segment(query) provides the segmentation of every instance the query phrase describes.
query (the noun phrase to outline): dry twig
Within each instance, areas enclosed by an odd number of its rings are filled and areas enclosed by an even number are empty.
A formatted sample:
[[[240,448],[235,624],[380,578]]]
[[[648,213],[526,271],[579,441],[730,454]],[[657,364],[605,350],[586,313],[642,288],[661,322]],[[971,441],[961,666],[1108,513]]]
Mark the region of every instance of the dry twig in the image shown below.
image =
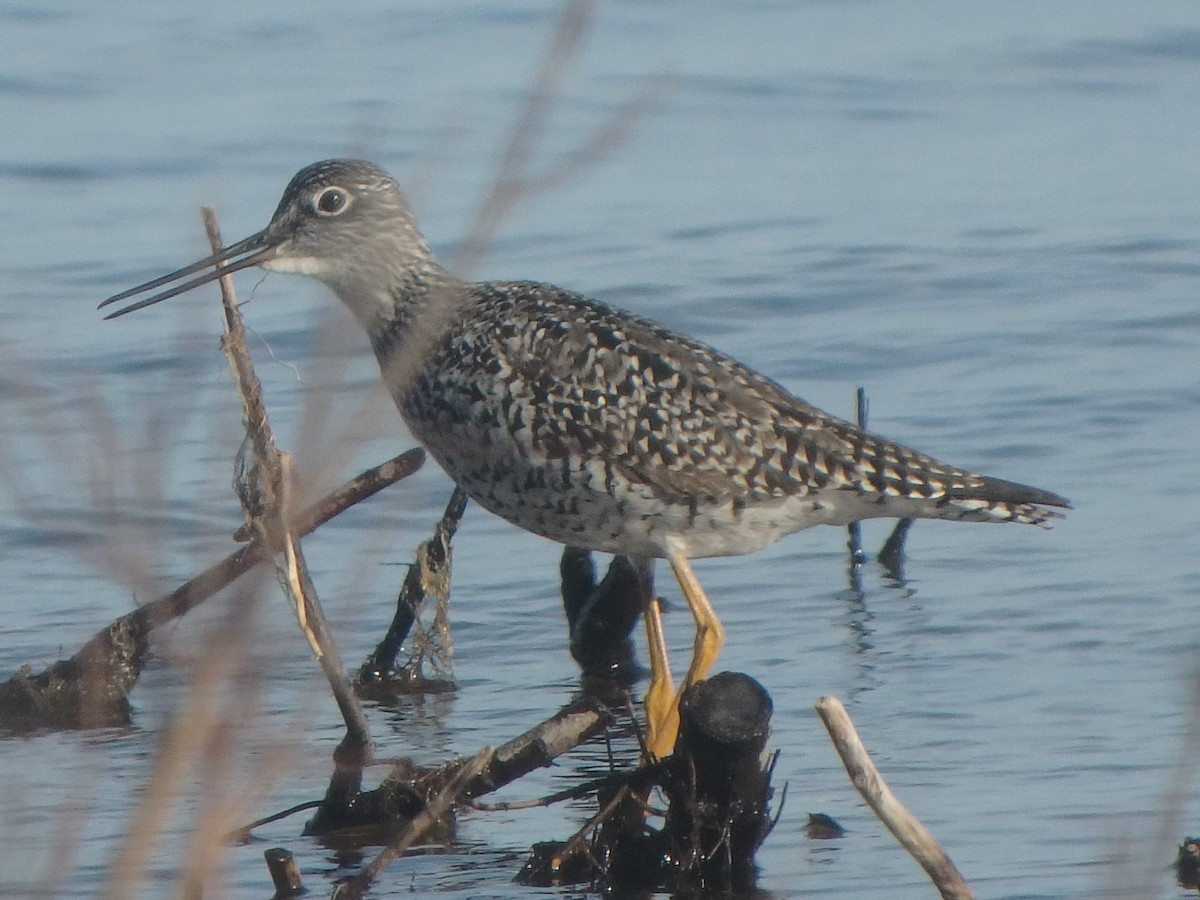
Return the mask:
[[[265,546],[283,544],[285,563],[276,567],[281,583],[294,602],[297,618],[331,687],[348,731],[341,747],[355,764],[369,757],[371,742],[367,720],[350,684],[309,575],[290,514],[291,473],[289,455],[278,452],[262,397],[262,389],[245,342],[245,334],[230,275],[223,275],[219,281],[227,331],[222,342],[244,408],[247,438],[239,455],[237,488],[250,528]],[[202,211],[206,232],[214,253],[219,253],[223,246],[214,208],[206,206]],[[253,449],[249,463],[246,459],[247,444]]]
[[[925,826],[900,803],[872,762],[844,707],[836,697],[824,696],[814,705],[828,731],[854,786],[878,817],[927,873],[944,898],[948,900],[972,900],[974,894],[968,884]]]

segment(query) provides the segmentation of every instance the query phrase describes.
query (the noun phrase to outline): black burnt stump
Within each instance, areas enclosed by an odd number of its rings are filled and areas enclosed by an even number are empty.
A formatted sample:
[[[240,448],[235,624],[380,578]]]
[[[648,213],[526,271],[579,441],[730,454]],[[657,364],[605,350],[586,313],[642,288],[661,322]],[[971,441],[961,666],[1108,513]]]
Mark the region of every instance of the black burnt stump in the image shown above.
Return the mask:
[[[723,672],[686,690],[680,703],[681,725],[675,752],[667,762],[668,773],[663,786],[670,803],[663,830],[676,871],[672,880],[676,889],[748,890],[754,887],[757,874],[754,855],[770,830],[770,769],[765,752],[773,706],[769,693],[756,680],[742,673]]]

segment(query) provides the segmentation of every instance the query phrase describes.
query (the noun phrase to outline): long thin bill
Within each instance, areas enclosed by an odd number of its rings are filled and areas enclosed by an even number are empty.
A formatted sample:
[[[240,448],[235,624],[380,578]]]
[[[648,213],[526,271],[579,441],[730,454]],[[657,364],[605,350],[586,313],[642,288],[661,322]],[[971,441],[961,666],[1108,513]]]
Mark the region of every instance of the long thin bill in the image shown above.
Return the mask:
[[[155,279],[107,298],[97,308],[102,308],[145,292],[154,290],[205,269],[212,269],[197,277],[123,307],[105,316],[106,321],[176,296],[213,281],[226,274],[257,265],[274,257],[276,248],[267,241],[265,230],[225,248],[219,252],[169,274]]]

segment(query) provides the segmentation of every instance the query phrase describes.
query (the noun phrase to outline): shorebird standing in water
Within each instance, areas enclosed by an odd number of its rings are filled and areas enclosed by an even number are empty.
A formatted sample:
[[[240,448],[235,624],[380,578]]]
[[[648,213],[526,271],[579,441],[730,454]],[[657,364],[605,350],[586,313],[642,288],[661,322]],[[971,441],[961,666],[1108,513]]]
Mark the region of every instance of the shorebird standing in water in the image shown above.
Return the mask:
[[[1069,502],[1049,491],[971,473],[886,440],[807,404],[771,380],[704,344],[650,321],[552,285],[533,282],[465,282],[441,268],[414,222],[395,179],[371,162],[331,159],[296,173],[266,229],[188,267],[111,297],[101,307],[204,273],[118,310],[110,318],[151,305],[248,266],[307,275],[324,282],[350,308],[370,338],[388,388],[412,433],[475,502],[519,527],[565,544],[639,558],[667,559],[697,623],[692,659],[680,690],[707,676],[723,643],[724,631],[688,560],[751,553],[797,530],[881,516],[1043,525]],[[678,723],[678,694],[670,674],[657,603],[650,602],[645,613],[652,676],[645,700],[649,748],[660,757],[671,751]]]

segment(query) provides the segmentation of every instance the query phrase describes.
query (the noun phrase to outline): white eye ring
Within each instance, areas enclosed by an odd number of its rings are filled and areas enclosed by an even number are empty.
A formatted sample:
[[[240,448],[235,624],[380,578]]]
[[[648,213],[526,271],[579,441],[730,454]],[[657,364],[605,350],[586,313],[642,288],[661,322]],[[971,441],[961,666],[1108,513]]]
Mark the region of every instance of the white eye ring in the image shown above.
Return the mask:
[[[346,211],[351,205],[352,196],[350,192],[338,186],[330,186],[322,189],[313,199],[313,208],[317,215],[324,217],[334,217]]]

